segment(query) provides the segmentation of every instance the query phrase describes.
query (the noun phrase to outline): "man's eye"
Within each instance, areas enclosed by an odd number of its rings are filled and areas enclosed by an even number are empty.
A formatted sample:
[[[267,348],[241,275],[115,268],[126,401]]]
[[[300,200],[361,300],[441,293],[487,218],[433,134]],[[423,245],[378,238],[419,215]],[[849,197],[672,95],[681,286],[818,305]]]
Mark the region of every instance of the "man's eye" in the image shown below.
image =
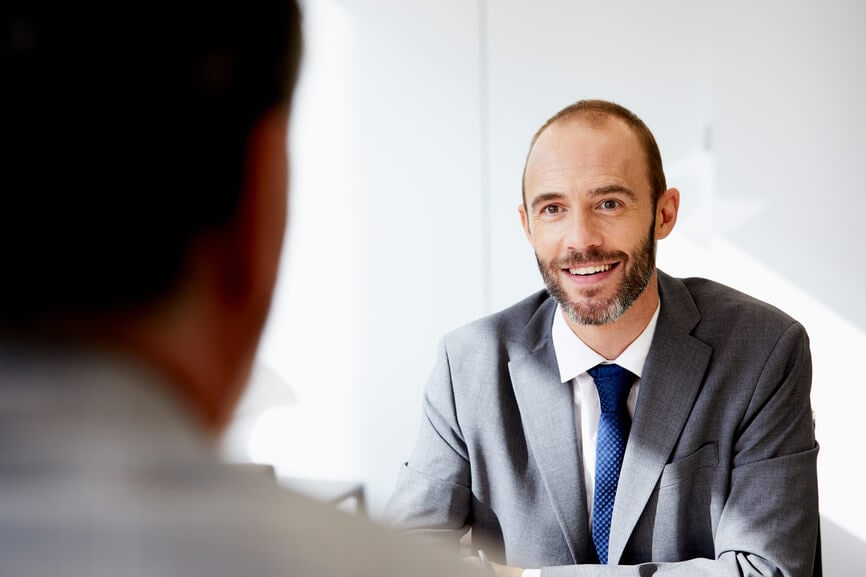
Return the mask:
[[[550,215],[554,215],[559,213],[560,211],[561,213],[561,208],[559,206],[553,205],[547,205],[542,209],[543,213]]]
[[[617,208],[621,205],[620,204],[619,202],[615,200],[606,200],[601,203],[601,208],[609,210]]]

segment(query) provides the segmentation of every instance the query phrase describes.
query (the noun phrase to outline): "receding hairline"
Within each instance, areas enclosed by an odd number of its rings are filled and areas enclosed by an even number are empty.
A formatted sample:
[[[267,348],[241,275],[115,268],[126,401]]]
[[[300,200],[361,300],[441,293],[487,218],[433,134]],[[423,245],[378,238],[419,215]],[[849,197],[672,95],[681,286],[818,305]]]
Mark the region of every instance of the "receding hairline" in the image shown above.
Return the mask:
[[[540,137],[551,126],[574,122],[581,122],[592,128],[598,128],[606,126],[617,120],[624,125],[637,140],[643,153],[649,182],[655,201],[666,188],[666,183],[659,148],[652,133],[643,121],[635,114],[621,105],[606,100],[581,100],[565,107],[548,119],[533,135],[525,160],[521,183],[523,203],[526,207],[526,176],[530,158]]]

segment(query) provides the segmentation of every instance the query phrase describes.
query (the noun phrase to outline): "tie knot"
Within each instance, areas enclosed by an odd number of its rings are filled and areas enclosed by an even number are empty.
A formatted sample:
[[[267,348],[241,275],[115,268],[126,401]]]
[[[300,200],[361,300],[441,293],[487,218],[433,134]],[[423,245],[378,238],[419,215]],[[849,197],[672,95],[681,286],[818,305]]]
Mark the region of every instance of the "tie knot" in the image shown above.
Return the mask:
[[[615,364],[601,364],[591,368],[588,372],[595,382],[599,397],[602,412],[614,412],[626,407],[627,398],[636,376],[625,368]]]

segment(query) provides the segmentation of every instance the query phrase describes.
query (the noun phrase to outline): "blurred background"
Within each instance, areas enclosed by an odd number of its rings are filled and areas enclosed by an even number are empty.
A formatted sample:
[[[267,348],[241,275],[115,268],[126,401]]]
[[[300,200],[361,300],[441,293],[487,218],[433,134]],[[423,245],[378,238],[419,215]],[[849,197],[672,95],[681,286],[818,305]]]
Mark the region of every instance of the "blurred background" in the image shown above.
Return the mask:
[[[866,279],[866,194],[863,172],[866,161],[866,3],[859,0],[727,0],[614,0],[601,3],[578,0],[305,0],[306,55],[292,125],[292,201],[287,246],[273,310],[250,387],[225,438],[224,450],[229,459],[272,465],[280,477],[361,483],[371,515],[379,514],[394,484],[400,463],[409,457],[420,418],[422,393],[439,338],[454,327],[507,306],[543,286],[519,223],[520,177],[531,134],[552,114],[578,98],[605,98],[625,105],[645,120],[659,141],[669,183],[682,191],[681,213],[675,234],[659,244],[658,267],[677,276],[705,276],[734,286],[779,306],[803,322],[811,335],[814,367],[813,399],[820,445],[819,470],[825,575],[859,577],[866,566],[866,472],[861,464],[866,381],[855,365],[866,350],[866,313],[861,292]]]

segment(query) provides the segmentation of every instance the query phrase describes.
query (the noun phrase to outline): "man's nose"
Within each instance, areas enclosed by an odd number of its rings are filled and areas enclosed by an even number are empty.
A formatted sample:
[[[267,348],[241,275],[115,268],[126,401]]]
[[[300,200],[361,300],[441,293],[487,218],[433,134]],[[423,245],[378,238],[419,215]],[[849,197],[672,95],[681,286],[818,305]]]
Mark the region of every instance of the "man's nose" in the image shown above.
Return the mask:
[[[568,220],[566,241],[567,249],[578,252],[583,252],[590,248],[596,248],[602,245],[603,239],[597,218],[590,212],[573,211]]]

